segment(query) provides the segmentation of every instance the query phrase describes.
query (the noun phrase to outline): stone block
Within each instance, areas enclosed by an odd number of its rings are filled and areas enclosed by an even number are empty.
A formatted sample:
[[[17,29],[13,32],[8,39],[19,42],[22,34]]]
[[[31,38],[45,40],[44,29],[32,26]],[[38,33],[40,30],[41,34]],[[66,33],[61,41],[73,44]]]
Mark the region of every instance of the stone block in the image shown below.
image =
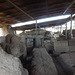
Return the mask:
[[[75,46],[75,40],[69,40],[69,46]]]
[[[75,46],[69,46],[69,51],[75,51]]]
[[[66,41],[55,41],[54,44],[54,50],[57,52],[68,52],[69,50],[68,42]]]
[[[71,52],[69,53],[61,54],[60,56],[66,64],[72,68],[74,74],[75,72],[75,66],[74,68],[75,64],[75,52]]]
[[[33,50],[33,54],[32,65],[31,63],[32,67],[32,73],[31,71],[32,75],[58,75],[56,68],[53,62],[52,58],[47,52],[45,48],[36,48]]]

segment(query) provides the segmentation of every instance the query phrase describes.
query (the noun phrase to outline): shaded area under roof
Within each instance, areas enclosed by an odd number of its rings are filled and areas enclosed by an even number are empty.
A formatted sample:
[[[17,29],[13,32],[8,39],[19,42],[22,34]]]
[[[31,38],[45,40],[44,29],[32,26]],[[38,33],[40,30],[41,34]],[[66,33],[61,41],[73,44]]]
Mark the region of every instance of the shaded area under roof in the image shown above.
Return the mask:
[[[42,18],[50,17],[55,16],[62,15],[63,13],[69,5],[70,5],[73,0],[11,0],[11,1],[23,10],[25,11],[34,18],[38,17],[37,18],[37,19]],[[30,18],[19,11],[8,2],[5,0],[0,0],[0,16],[3,16],[1,17],[0,18],[0,23],[10,24],[14,24],[18,22],[23,22],[31,20]],[[56,22],[51,23],[53,22],[47,23],[43,23],[39,25],[42,27],[57,25],[64,23],[64,20],[60,21],[62,20],[60,20]],[[18,27],[14,29],[30,29],[35,28],[35,25],[30,25],[28,26]],[[67,14],[71,13],[75,13],[75,4],[65,13]],[[4,17],[6,18],[3,18]]]

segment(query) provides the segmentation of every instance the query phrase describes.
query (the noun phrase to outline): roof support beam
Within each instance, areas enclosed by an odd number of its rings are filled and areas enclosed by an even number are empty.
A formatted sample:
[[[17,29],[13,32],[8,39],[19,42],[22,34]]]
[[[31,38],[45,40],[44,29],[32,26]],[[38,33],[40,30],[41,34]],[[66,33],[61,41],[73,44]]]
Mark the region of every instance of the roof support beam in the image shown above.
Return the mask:
[[[68,10],[71,6],[72,8],[72,6],[75,2],[75,0],[72,1],[72,2],[67,8],[64,12],[63,14],[65,14]]]
[[[1,29],[3,26],[7,26],[11,24],[4,23],[0,23],[1,24],[0,27]]]
[[[32,19],[34,19],[34,18],[24,11],[12,2],[9,0],[5,0],[8,2],[21,12],[26,15]]]
[[[22,22],[8,17],[0,16],[2,18],[6,19],[17,22]]]

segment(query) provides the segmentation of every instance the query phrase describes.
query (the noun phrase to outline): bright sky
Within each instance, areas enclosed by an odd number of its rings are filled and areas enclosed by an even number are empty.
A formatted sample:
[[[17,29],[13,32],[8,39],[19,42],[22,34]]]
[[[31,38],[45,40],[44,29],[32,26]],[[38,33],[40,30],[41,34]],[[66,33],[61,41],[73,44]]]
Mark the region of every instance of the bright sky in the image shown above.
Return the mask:
[[[41,23],[53,21],[58,20],[65,19],[71,16],[70,15],[70,14],[66,15],[63,15],[52,17],[42,19],[38,19],[37,22],[37,23]],[[17,27],[27,25],[35,24],[36,22],[36,20],[32,20],[34,21],[30,21],[19,23],[17,23],[10,26],[14,27]]]

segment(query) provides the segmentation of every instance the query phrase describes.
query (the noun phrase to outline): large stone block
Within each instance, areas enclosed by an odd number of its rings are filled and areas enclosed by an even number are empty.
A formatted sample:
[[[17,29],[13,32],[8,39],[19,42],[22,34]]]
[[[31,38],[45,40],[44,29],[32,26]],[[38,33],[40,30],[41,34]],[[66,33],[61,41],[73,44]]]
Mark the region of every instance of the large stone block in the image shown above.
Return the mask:
[[[45,42],[44,40],[44,46],[49,53],[50,50],[54,50],[53,44],[50,40],[46,40]]]
[[[5,37],[0,37],[0,43],[4,42],[5,41]]]
[[[69,53],[61,54],[60,56],[67,65],[71,67],[74,73],[75,73],[75,52],[71,52]]]
[[[69,50],[68,42],[66,41],[55,41],[54,44],[54,50],[57,52],[68,52]]]
[[[42,45],[41,38],[39,36],[36,41],[37,43],[37,47],[41,47]]]
[[[73,39],[74,40],[69,40],[69,51],[75,51],[75,40]]]
[[[69,51],[72,52],[70,51],[75,51],[75,46],[69,46]]]
[[[69,40],[69,46],[75,46],[75,40]]]
[[[54,41],[54,46],[68,46],[68,41]]]
[[[5,37],[5,42],[10,44],[11,43],[11,39],[13,35],[9,34]]]
[[[69,47],[67,46],[68,47],[64,46],[58,46],[54,47],[54,48],[56,52],[61,52],[59,53],[64,52],[68,52],[69,51]]]
[[[22,39],[21,38],[15,35],[8,34],[6,37],[6,41],[1,45],[4,50],[8,53],[13,55],[17,57],[19,57],[23,55],[25,58],[27,54],[26,46],[24,42],[20,40]]]
[[[3,51],[1,47],[0,48],[0,75],[28,75],[28,71],[22,67],[20,60],[18,58],[14,57],[11,55],[10,55]]]
[[[19,56],[24,55],[25,58],[27,54],[26,48],[24,43],[20,41],[20,37],[19,37],[15,35],[11,38],[10,51],[11,49],[11,54],[17,57],[21,57]]]
[[[19,37],[15,35],[14,34],[11,38],[11,43],[15,44],[16,45],[20,43],[20,37]]]
[[[47,52],[45,48],[36,48],[33,50],[33,54],[32,67],[32,73],[31,71],[32,75],[58,75],[56,68],[51,57]]]

